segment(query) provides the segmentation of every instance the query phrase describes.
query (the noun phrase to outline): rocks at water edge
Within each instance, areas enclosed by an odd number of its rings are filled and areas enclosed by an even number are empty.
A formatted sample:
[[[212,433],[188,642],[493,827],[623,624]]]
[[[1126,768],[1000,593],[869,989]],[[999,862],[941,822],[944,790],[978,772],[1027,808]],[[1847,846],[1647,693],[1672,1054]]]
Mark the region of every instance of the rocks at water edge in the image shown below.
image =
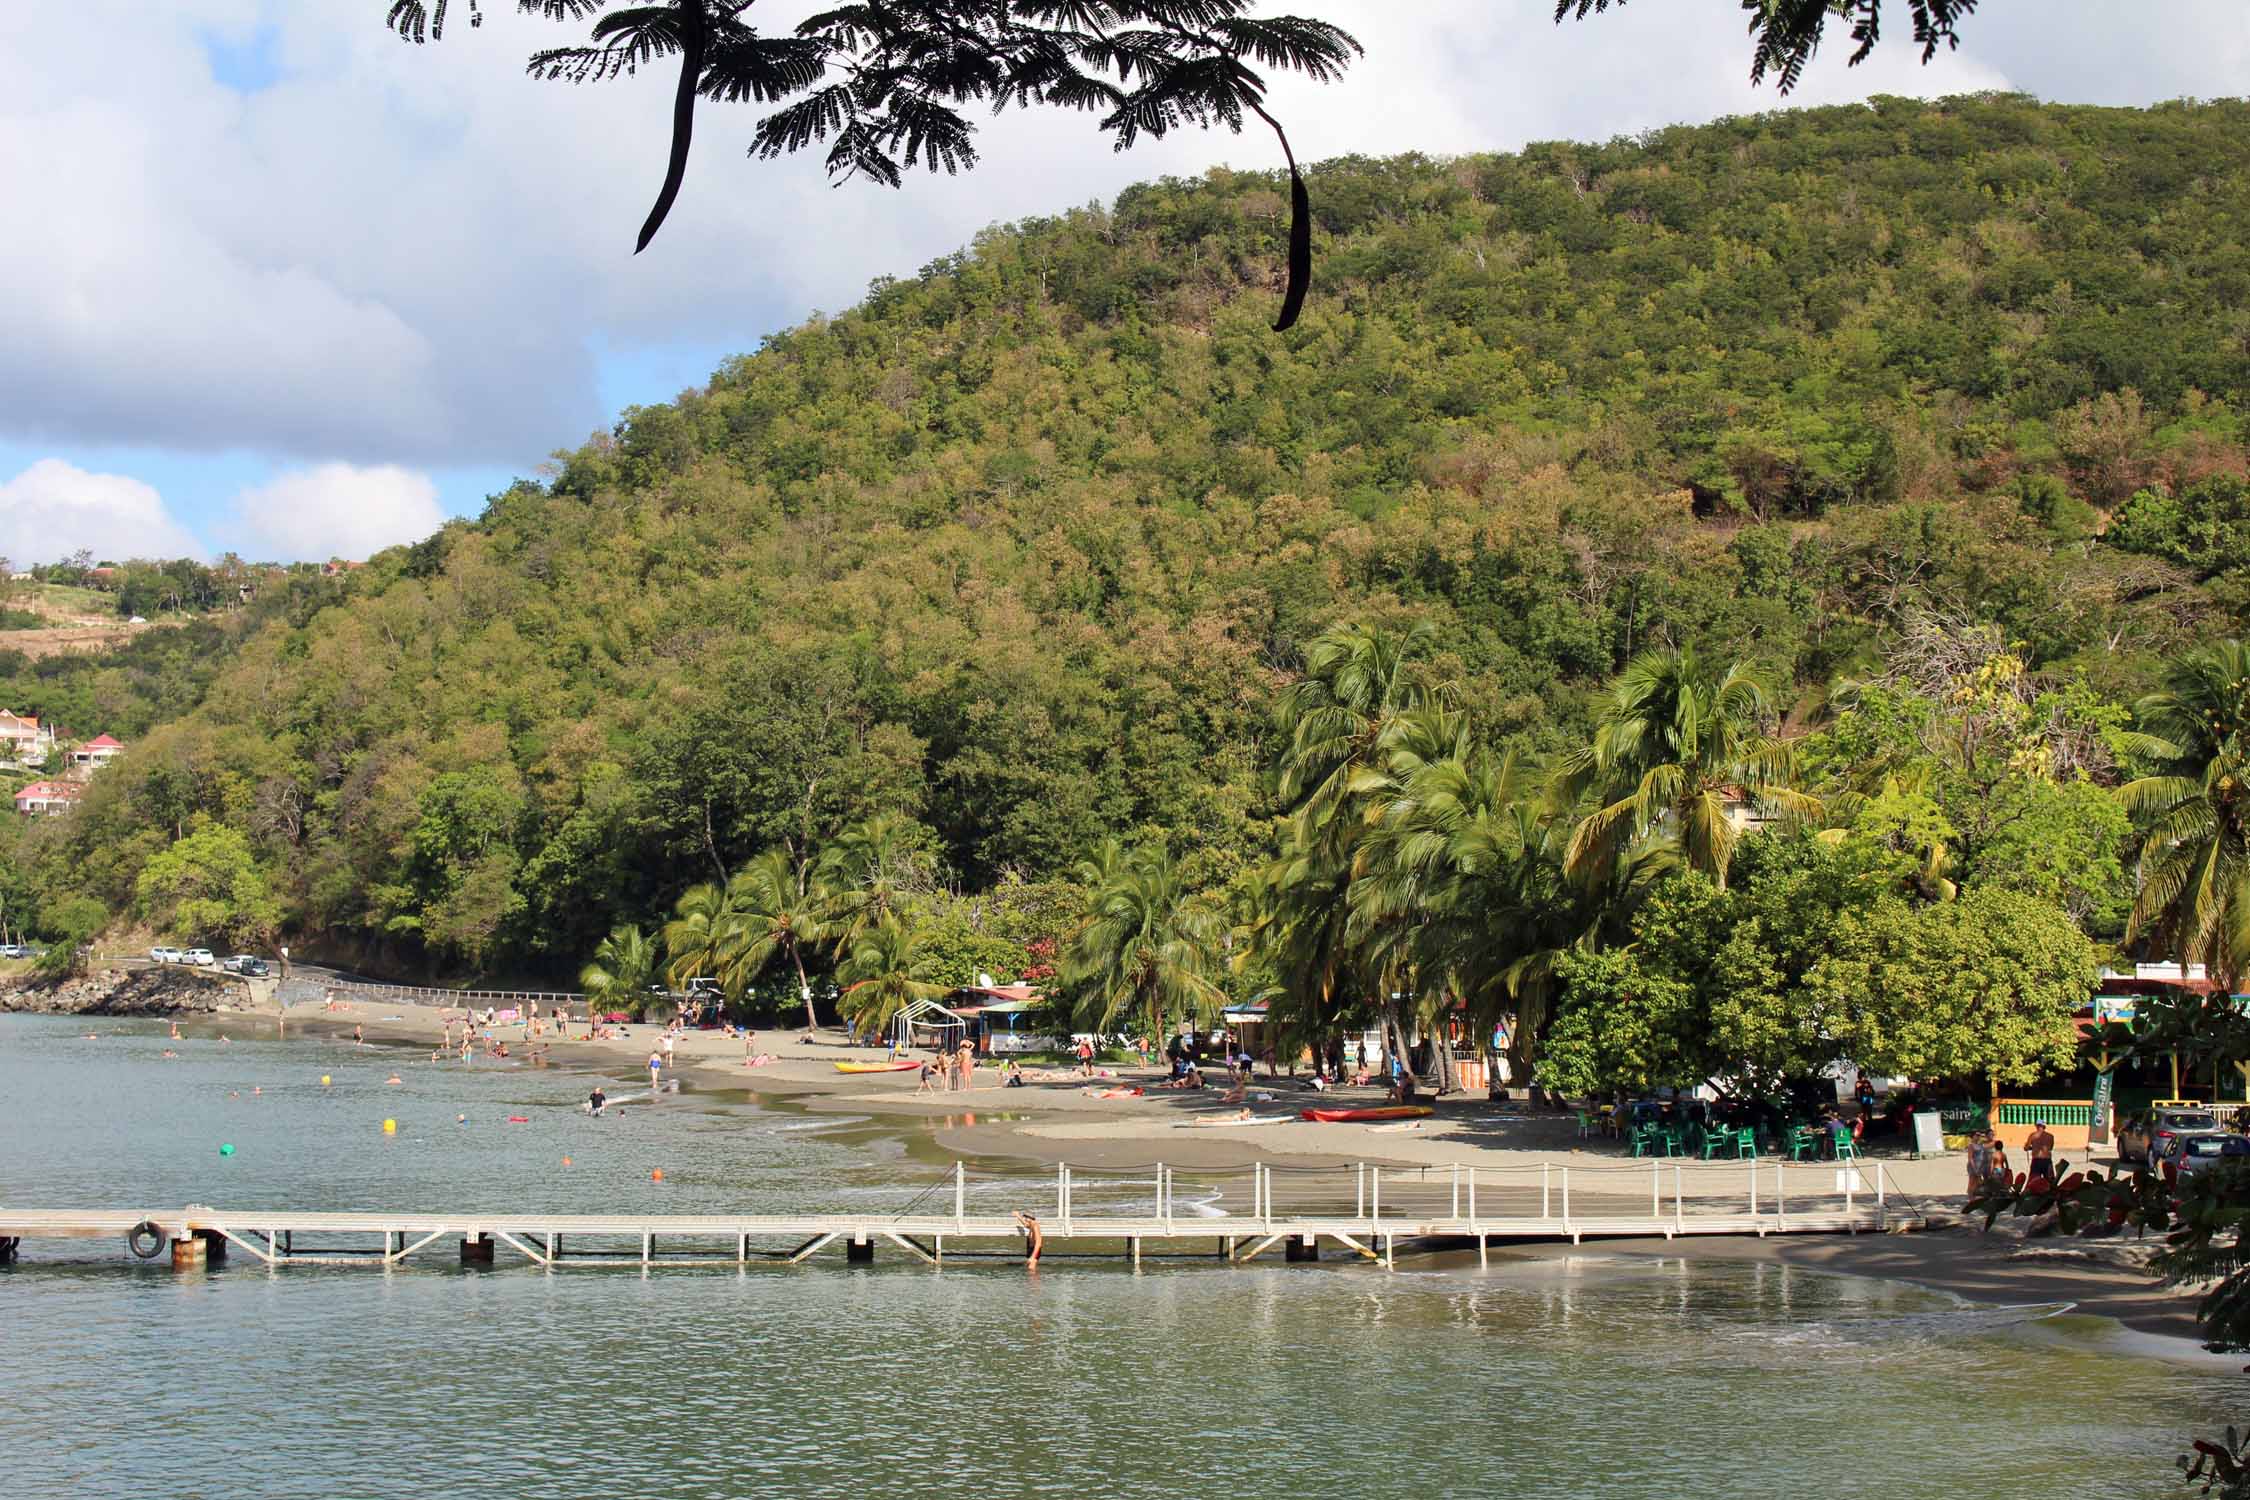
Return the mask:
[[[0,983],[0,1013],[80,1014],[109,1016],[199,1014],[246,1007],[251,999],[243,985],[211,975],[173,967],[132,970],[104,970],[85,976],[56,981],[28,977]]]

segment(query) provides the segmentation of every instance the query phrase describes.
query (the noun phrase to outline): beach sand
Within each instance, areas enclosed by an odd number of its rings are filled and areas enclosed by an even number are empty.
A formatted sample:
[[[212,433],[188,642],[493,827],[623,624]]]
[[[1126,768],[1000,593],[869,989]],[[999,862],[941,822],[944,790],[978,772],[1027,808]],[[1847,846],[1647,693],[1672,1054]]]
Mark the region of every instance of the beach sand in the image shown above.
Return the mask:
[[[1232,1114],[1245,1106],[1220,1104],[1223,1087],[1121,1099],[1097,1098],[1099,1089],[1158,1082],[1154,1071],[1116,1070],[1090,1081],[1061,1066],[1034,1070],[1027,1087],[1003,1089],[995,1068],[980,1067],[971,1092],[916,1093],[916,1073],[840,1075],[835,1062],[879,1060],[882,1050],[849,1047],[834,1031],[766,1030],[754,1034],[751,1047],[777,1060],[745,1068],[743,1038],[693,1030],[675,1038],[675,1072],[692,1089],[744,1089],[782,1097],[812,1112],[935,1118],[937,1145],[952,1154],[1098,1169],[1168,1164],[1180,1172],[1245,1168],[1253,1160],[1278,1169],[1345,1168],[1362,1161],[1389,1169],[1470,1167],[1522,1183],[1569,1167],[1579,1182],[1664,1180],[1665,1166],[1623,1158],[1615,1147],[1578,1141],[1574,1116],[1468,1099],[1439,1101],[1436,1114],[1414,1131],[1298,1121],[1255,1127],[1185,1124]],[[2112,1242],[2026,1241],[2004,1222],[1990,1234],[1959,1220],[1963,1169],[1958,1155],[1924,1160],[1883,1158],[1890,1190],[1915,1200],[1940,1227],[1916,1233],[1848,1236],[1703,1236],[1585,1243],[1512,1241],[1494,1251],[1514,1258],[1661,1257],[1788,1264],[1815,1270],[1909,1281],[1989,1304],[2065,1303],[2167,1341],[2194,1339],[2193,1293],[2160,1287],[2135,1263],[2137,1248]],[[220,1028],[285,1024],[288,1034],[349,1035],[356,1023],[370,1042],[434,1047],[445,1026],[440,1009],[343,998],[332,1009],[320,1003],[218,1017]],[[547,1037],[551,1063],[613,1078],[622,1089],[638,1084],[663,1028],[637,1023],[619,1037],[590,1041],[579,1024],[566,1042]],[[1249,1107],[1256,1114],[1292,1115],[1307,1105],[1379,1103],[1380,1089],[1314,1093],[1285,1078],[1253,1085]],[[491,1028],[520,1064],[527,1049],[522,1023]]]

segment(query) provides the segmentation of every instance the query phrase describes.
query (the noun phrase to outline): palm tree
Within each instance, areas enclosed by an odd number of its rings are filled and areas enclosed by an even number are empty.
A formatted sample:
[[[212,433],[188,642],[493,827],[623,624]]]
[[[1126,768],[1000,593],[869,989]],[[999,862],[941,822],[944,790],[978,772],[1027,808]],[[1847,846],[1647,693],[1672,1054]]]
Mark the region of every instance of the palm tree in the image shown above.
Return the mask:
[[[831,896],[824,923],[838,950],[847,950],[860,934],[897,914],[909,882],[917,876],[918,826],[911,820],[894,813],[878,813],[844,830],[821,854],[818,879]]]
[[[1383,766],[1385,734],[1397,714],[1428,704],[1431,696],[1419,673],[1419,658],[1431,636],[1427,625],[1417,625],[1403,636],[1357,623],[1322,634],[1307,650],[1306,676],[1283,694],[1278,715],[1285,738],[1277,781],[1278,798],[1291,814],[1295,844],[1336,859],[1348,848],[1360,801]]]
[[[725,890],[707,881],[690,887],[676,902],[674,918],[662,928],[661,939],[667,958],[665,973],[674,987],[683,987],[688,979],[715,975],[721,940],[729,914]]]
[[[1688,867],[1710,875],[1723,889],[1739,833],[1727,814],[1728,803],[1740,799],[1794,816],[1818,817],[1819,801],[1790,787],[1794,758],[1790,742],[1771,732],[1771,691],[1761,673],[1739,662],[1716,672],[1685,647],[1644,651],[1630,662],[1612,687],[1591,743],[1565,757],[1554,781],[1558,807],[1572,808],[1591,796],[1595,805],[1578,820],[1565,853],[1564,868],[1575,879],[1600,880],[1624,851],[1657,836],[1673,839]]]
[[[1152,1036],[1161,1034],[1167,1017],[1208,1017],[1218,1009],[1224,997],[1213,977],[1224,968],[1224,923],[1217,912],[1188,890],[1168,852],[1159,846],[1142,846],[1126,854],[1108,881],[1091,894],[1087,911],[1065,957],[1062,978],[1082,995],[1093,1029],[1106,1030],[1122,1016],[1134,1013],[1145,1020]]]
[[[774,848],[755,857],[729,881],[726,892],[727,914],[720,931],[714,970],[728,994],[739,997],[776,957],[786,958],[796,971],[805,1005],[808,1033],[818,1027],[804,961],[806,950],[824,942],[828,931],[823,916],[830,899],[814,863],[794,858],[788,849]]]
[[[593,1013],[614,1009],[623,1010],[637,1018],[648,1004],[650,983],[658,970],[658,947],[636,927],[618,926],[597,946],[592,961],[582,968],[578,981]]]
[[[2169,668],[2165,687],[2135,705],[2141,732],[2130,746],[2155,764],[2152,773],[2122,785],[2118,793],[2129,809],[2150,819],[2139,859],[2139,890],[2128,924],[2127,941],[2153,935],[2183,964],[2199,960],[2232,991],[2241,983],[2250,951],[2250,765],[2245,765],[2245,737],[2250,731],[2250,649],[2241,640],[2229,640],[2186,655]]]
[[[928,951],[922,934],[893,917],[885,917],[862,930],[852,942],[837,973],[844,986],[839,1005],[856,1032],[879,1032],[916,1000],[944,994],[945,986],[934,979],[936,956]]]

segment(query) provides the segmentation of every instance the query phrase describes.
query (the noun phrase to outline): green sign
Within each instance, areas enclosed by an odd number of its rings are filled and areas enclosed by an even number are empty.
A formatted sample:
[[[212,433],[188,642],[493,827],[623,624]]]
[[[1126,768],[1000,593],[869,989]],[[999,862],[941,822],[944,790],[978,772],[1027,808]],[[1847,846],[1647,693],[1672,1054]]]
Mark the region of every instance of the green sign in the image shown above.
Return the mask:
[[[2089,1126],[2089,1144],[2102,1144],[2110,1141],[2109,1122],[2115,1072],[2112,1068],[2098,1073],[2093,1093],[2091,1120]]]

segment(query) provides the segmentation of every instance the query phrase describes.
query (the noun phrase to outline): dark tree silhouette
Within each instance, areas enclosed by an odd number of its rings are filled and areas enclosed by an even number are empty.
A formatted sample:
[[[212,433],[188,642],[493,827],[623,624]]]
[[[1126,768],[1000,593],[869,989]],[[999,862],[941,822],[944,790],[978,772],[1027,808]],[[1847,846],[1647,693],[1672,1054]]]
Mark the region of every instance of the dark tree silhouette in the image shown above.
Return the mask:
[[[1741,9],[1748,14],[1747,31],[1753,39],[1752,84],[1762,83],[1769,72],[1777,76],[1779,93],[1792,92],[1832,20],[1850,19],[1855,50],[1847,61],[1854,66],[1870,55],[1879,41],[1883,0],[1741,0]],[[1957,25],[1975,11],[1978,0],[1903,0],[1912,18],[1914,42],[1922,48],[1922,62],[1929,62],[1940,47],[1958,48]],[[1628,0],[1557,0],[1554,20],[1579,19],[1625,5]]]
[[[1094,112],[1119,151],[1183,125],[1240,129],[1251,114],[1275,132],[1291,174],[1292,215],[1286,288],[1277,331],[1295,323],[1309,285],[1311,225],[1307,189],[1283,128],[1265,106],[1266,72],[1291,71],[1321,82],[1333,81],[1362,49],[1333,24],[1292,16],[1252,17],[1252,0],[865,0],[815,14],[786,35],[761,35],[743,20],[754,0],[670,0],[611,9],[607,0],[516,0],[520,11],[558,21],[592,23],[588,44],[538,51],[527,64],[533,77],[579,82],[610,80],[676,58],[679,68],[669,160],[660,192],[638,235],[637,254],[664,223],[684,179],[698,100],[778,104],[757,126],[750,153],[767,159],[825,142],[829,171],[843,181],[858,175],[895,188],[912,166],[951,174],[975,165],[974,126],[962,108],[1045,105]],[[418,43],[442,39],[451,0],[390,0],[387,23],[401,38]],[[471,26],[482,23],[480,0],[466,0]]]

